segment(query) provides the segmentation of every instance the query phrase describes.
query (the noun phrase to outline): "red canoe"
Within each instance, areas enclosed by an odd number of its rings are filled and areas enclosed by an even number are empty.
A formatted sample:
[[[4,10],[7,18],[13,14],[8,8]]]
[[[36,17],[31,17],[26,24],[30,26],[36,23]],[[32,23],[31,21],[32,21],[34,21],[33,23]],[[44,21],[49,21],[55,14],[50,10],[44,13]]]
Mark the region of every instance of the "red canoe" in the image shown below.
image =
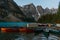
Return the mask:
[[[30,33],[35,32],[33,30],[26,28],[1,28],[1,32],[21,32]]]

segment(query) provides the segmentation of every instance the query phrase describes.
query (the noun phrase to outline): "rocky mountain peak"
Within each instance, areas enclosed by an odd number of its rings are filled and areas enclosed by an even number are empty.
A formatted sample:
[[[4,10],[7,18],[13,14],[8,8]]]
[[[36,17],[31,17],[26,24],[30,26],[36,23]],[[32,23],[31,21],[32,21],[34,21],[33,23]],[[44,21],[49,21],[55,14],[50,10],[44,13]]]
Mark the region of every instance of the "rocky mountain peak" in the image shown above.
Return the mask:
[[[50,14],[50,10],[47,6],[44,10],[44,16],[46,14]]]
[[[44,12],[44,9],[41,7],[43,6],[37,6],[37,9],[42,16]]]
[[[12,15],[11,19],[14,15],[16,18],[18,14],[22,16],[20,17],[24,16],[23,12],[19,9],[19,6],[13,1],[15,0],[0,0],[0,16],[3,20],[4,18],[8,19],[6,17],[11,14],[12,14]],[[19,16],[18,15],[18,17],[19,17]]]
[[[36,20],[38,20],[38,19],[40,15],[39,16],[36,8],[34,4],[32,2],[31,4],[25,5],[24,5],[23,9],[25,10],[23,10],[26,16],[28,17],[32,17]]]

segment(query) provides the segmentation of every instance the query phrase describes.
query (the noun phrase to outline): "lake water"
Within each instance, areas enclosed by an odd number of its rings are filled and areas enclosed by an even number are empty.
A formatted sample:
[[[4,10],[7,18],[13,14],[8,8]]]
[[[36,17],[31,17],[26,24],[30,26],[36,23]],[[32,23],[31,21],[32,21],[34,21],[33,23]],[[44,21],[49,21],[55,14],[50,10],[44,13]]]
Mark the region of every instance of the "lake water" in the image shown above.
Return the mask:
[[[40,34],[35,36],[36,35],[31,34],[27,34],[29,35],[20,36],[16,39],[14,40],[60,40],[59,37],[58,37],[54,35],[50,34],[48,38],[45,37],[44,34]]]
[[[0,40],[60,40],[59,37],[60,39],[60,37],[50,34],[48,38],[47,39],[43,33],[41,33],[38,35],[34,35],[34,33],[25,34],[21,33],[0,33]]]

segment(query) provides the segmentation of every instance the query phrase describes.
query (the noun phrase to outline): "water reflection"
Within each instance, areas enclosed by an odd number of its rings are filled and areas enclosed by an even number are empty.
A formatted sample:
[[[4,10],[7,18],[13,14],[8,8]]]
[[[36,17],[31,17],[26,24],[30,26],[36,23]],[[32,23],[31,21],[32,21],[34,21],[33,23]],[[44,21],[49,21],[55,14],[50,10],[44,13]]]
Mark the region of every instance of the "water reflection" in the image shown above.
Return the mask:
[[[18,33],[1,33],[0,36],[0,40],[60,40],[59,37],[54,35],[50,34],[48,38],[46,38],[44,34],[34,35],[33,33],[29,34],[26,34],[22,33],[24,34]]]
[[[18,36],[20,37],[14,40],[25,40],[24,36]]]
[[[58,37],[54,35],[51,35],[51,33],[47,39],[43,34],[40,34],[36,36],[31,34],[30,34],[28,35],[30,36],[24,35],[26,36],[21,35],[23,36],[20,36],[16,39],[14,40],[59,40],[59,37]],[[31,36],[33,38],[28,37]]]
[[[47,40],[47,38],[42,34],[36,36],[31,40]]]
[[[51,35],[51,33],[47,39],[45,36],[41,35],[36,36],[32,39],[35,40],[59,40],[59,37],[58,37],[54,35]]]
[[[59,40],[59,37],[58,37],[54,35],[50,35],[48,38],[48,40]]]

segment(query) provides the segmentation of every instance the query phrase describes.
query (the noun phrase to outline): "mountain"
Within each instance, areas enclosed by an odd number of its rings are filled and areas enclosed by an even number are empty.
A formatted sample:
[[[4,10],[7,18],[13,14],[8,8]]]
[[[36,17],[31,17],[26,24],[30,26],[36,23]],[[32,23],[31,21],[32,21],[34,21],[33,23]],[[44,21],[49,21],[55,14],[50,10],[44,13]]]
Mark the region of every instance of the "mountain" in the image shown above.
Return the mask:
[[[41,6],[37,6],[37,10],[38,10],[41,16],[44,15],[49,14],[53,14],[57,13],[57,9],[54,8],[50,9],[46,7],[45,9]]]
[[[40,15],[43,15],[44,11],[45,10],[41,7],[43,6],[37,6],[37,10],[39,11]]]
[[[26,17],[31,18],[33,18],[37,21],[39,19],[40,15],[39,15],[35,6],[32,2],[31,4],[25,5],[22,7],[20,7],[22,11],[23,11],[26,16]]]
[[[50,12],[53,14],[57,13],[58,9],[56,9],[52,8],[51,10],[50,8]]]
[[[0,20],[8,21],[12,21],[17,19],[17,20],[21,21],[19,20],[23,21],[24,20],[20,19],[22,17],[23,19],[24,15],[23,12],[22,12],[17,4],[12,0],[0,0]],[[11,16],[8,15],[12,14],[11,15]]]
[[[19,6],[20,8],[23,12],[26,17],[30,18],[34,18],[36,22],[37,21],[38,21],[39,18],[44,15],[49,14],[53,14],[57,13],[57,9],[51,8],[53,9],[50,9],[46,7],[45,9],[41,6],[40,5],[36,6],[32,3],[30,4],[28,4],[21,7],[22,6]]]
[[[18,22],[22,21],[26,22],[25,21],[27,22],[38,21],[39,18],[43,15],[52,13],[52,14],[57,12],[57,9],[53,9],[45,8],[45,9],[41,6],[37,6],[37,7],[32,3],[25,5],[22,7],[17,5],[15,1],[14,3],[14,0],[0,0],[0,21],[9,21],[10,22],[14,21],[15,22],[20,21]]]
[[[11,14],[10,14],[5,18],[4,19],[5,21],[10,22],[18,22],[23,21],[19,19]]]
[[[45,8],[44,11],[44,16],[46,14],[50,14],[50,9],[49,8]]]

